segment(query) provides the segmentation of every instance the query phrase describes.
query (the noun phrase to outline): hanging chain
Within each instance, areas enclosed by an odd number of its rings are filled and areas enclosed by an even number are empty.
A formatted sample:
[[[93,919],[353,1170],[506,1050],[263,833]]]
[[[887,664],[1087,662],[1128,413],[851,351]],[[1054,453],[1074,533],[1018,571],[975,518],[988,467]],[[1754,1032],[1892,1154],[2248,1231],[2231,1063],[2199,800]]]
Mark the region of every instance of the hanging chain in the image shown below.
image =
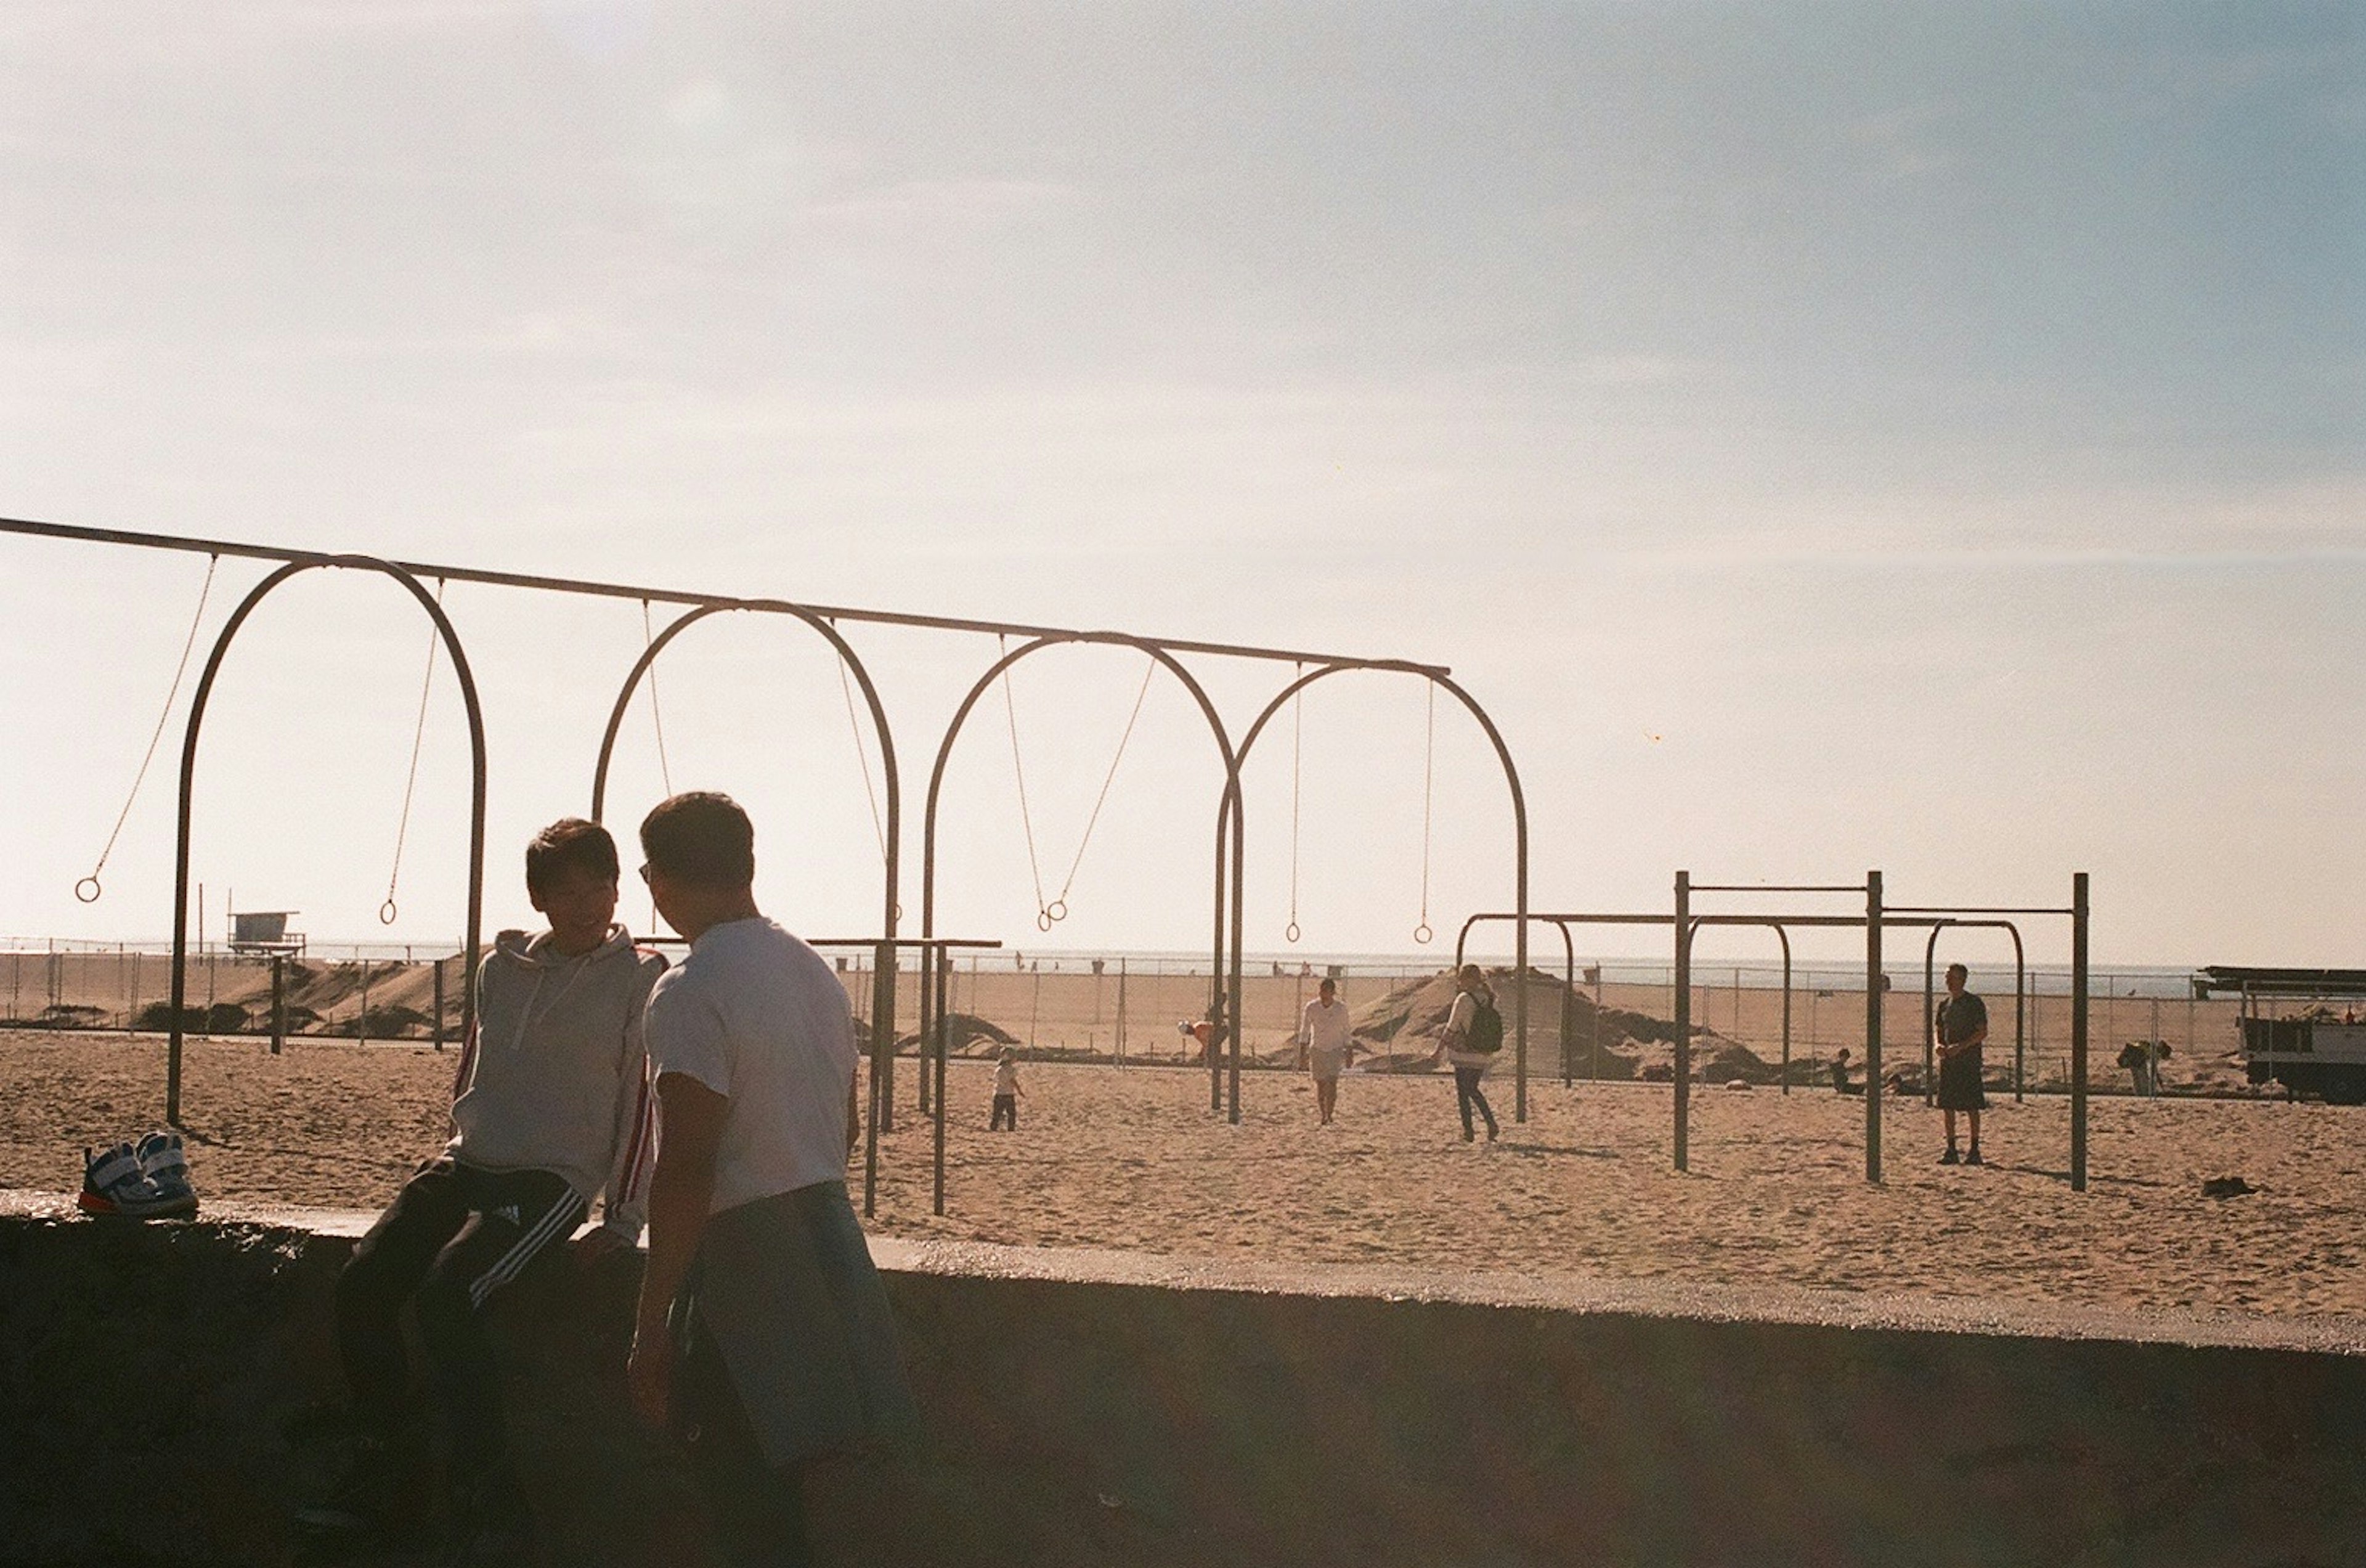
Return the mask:
[[[1284,935],[1292,945],[1300,941],[1301,933],[1299,919],[1301,853],[1300,820],[1301,813],[1302,741],[1302,689],[1292,694],[1293,736],[1290,849],[1290,914]],[[1303,662],[1294,665],[1295,673],[1302,679]]]
[[[1420,916],[1414,935],[1417,943],[1427,945],[1435,936],[1428,919],[1429,906],[1431,840],[1434,772],[1435,700],[1436,688],[1434,682],[1426,686],[1423,817],[1422,837]]]
[[[424,727],[440,641],[440,628],[431,625],[427,660],[422,687],[415,728],[387,897],[377,914],[382,925],[391,926],[399,918],[396,894],[423,741]],[[440,608],[445,586],[444,579],[438,579],[435,599]]]
[[[1058,896],[1045,910],[1054,922],[1065,919],[1067,912],[1065,895],[1073,886],[1098,818],[1123,757],[1157,667],[1155,659],[1146,660],[1145,672],[1134,704],[1086,826],[1075,858]]]
[[[123,807],[91,874],[76,883],[73,891],[78,901],[94,904],[104,894],[99,876],[125,825],[172,712],[202,621],[220,557],[210,555],[196,611],[163,708]]]
[[[660,767],[661,782],[669,798],[673,794],[659,693],[656,667],[653,659],[645,669],[645,678],[648,687],[650,710]],[[640,603],[645,633],[645,653],[654,640],[648,599],[644,598]]]
[[[1040,867],[1024,777],[1009,670],[1006,663],[1001,673],[1018,798],[1035,895],[1039,908],[1036,923],[1040,931],[1049,931],[1054,922],[1049,902],[1044,898]],[[1007,637],[997,633],[997,648],[1007,656]]]
[[[874,829],[874,834],[884,864],[889,853],[882,812],[868,764],[868,755],[852,692],[847,660],[841,655],[836,660],[848,716],[851,739],[861,769]],[[896,918],[902,919],[900,900],[895,907]],[[833,617],[828,623],[834,630],[837,623]]]

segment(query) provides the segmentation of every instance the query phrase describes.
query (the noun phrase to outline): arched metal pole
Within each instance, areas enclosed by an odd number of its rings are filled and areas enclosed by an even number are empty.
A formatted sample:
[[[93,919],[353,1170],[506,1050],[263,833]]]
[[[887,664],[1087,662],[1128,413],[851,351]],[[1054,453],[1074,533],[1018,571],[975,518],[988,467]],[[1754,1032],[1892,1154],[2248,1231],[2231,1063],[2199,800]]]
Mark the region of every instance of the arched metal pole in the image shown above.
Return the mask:
[[[472,748],[471,821],[465,959],[462,994],[464,1042],[474,1029],[475,977],[480,942],[487,784],[487,748],[481,709],[471,669],[454,627],[433,594],[406,569],[380,558],[363,555],[340,555],[292,561],[265,577],[231,614],[219,635],[193,695],[182,750],[177,818],[166,1122],[181,1126],[181,1075],[186,986],[187,923],[194,777],[197,744],[211,691],[231,641],[260,602],[291,577],[319,568],[359,569],[383,573],[403,585],[432,617],[460,685],[469,726]]]
[[[873,679],[849,643],[827,617],[796,604],[766,599],[700,605],[679,616],[648,643],[629,671],[614,704],[596,760],[592,805],[592,820],[602,820],[614,750],[637,688],[670,641],[699,621],[720,613],[741,611],[786,615],[801,621],[826,638],[859,686],[873,724],[884,777],[884,882],[881,931],[891,945],[897,933],[900,847],[900,783],[892,731]],[[886,944],[874,953],[870,1090],[865,1138],[864,1213],[874,1213],[878,1167],[878,1135],[883,1127],[892,1131],[896,988],[895,947]]]
[[[1220,715],[1200,682],[1163,645],[1118,631],[1044,634],[1002,655],[980,677],[956,708],[941,743],[931,773],[924,807],[920,931],[923,940],[935,936],[935,875],[938,819],[943,779],[955,741],[972,711],[997,678],[1017,662],[1048,647],[1076,643],[1127,647],[1142,651],[1172,672],[1197,703],[1216,740],[1225,773],[1227,795],[1238,794],[1238,759]],[[934,1074],[933,1156],[933,1213],[945,1213],[945,1145],[947,1121],[944,1098],[947,1047],[941,1020],[929,1003],[933,987],[924,987],[920,1032],[923,1050]],[[1238,1040],[1238,975],[1234,975],[1234,1016],[1226,1021]]]
[[[1560,1008],[1560,1037],[1564,1088],[1572,1086],[1573,1077],[1570,1060],[1569,1001],[1576,985],[1573,938],[1569,921],[1549,914],[1531,914],[1530,919],[1555,927],[1563,940],[1565,953],[1565,987]],[[1482,912],[1467,917],[1458,933],[1455,950],[1455,967],[1459,970],[1465,959],[1468,937],[1472,930],[1482,922],[1501,918]]]
[[[2022,1099],[2023,1037],[2022,1032],[2026,976],[2022,939],[2016,924],[2009,919],[1941,919],[1933,921],[1926,942],[1922,1020],[1925,1046],[1926,1088],[1935,1099],[1934,1047],[1932,1038],[1935,1002],[1933,965],[1936,943],[1942,931],[1949,928],[1968,929],[2001,929],[2011,933],[2016,956],[2014,1097],[2017,1102]]]
[[[1504,773],[1514,809],[1515,835],[1515,976],[1513,1028],[1515,1045],[1515,1122],[1527,1121],[1527,976],[1528,966],[1528,828],[1524,792],[1509,750],[1489,714],[1457,682],[1434,669],[1394,660],[1334,661],[1301,675],[1281,688],[1245,733],[1237,760],[1243,764],[1254,741],[1287,701],[1315,682],[1354,669],[1419,674],[1456,698],[1481,726],[1493,748]],[[1219,859],[1222,859],[1223,822],[1228,815],[1235,824],[1231,859],[1232,942],[1229,968],[1234,1011],[1238,1012],[1243,990],[1245,896],[1242,885],[1245,859],[1241,830],[1240,774],[1236,765],[1219,811]],[[1231,1119],[1238,1121],[1237,1080]]]

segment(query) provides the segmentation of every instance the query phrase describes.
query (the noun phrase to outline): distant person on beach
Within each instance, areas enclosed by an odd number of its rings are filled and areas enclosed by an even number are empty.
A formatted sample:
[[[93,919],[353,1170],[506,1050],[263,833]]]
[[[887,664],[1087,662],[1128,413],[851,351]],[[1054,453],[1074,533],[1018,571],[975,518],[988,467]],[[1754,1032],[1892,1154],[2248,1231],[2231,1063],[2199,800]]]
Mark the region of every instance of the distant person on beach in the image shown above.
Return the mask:
[[[1016,1049],[1005,1046],[998,1054],[995,1077],[988,1132],[1015,1131],[1017,1126],[1017,1101],[1025,1092],[1020,1083]]]
[[[1327,976],[1320,982],[1317,998],[1304,1006],[1301,1031],[1315,1093],[1320,1125],[1329,1125],[1335,1117],[1339,1078],[1352,1054],[1348,1007],[1338,998],[1336,981]]]
[[[1986,1006],[1979,997],[1966,990],[1967,970],[1963,964],[1951,964],[1945,973],[1946,996],[1934,1008],[1932,1036],[1939,1061],[1937,1101],[1943,1114],[1946,1148],[1939,1163],[1983,1165],[1978,1122],[1984,1104],[1982,1048],[1989,1028]],[[1968,1118],[1969,1153],[1959,1156],[1956,1136],[1956,1116],[1960,1111]]]
[[[1439,1038],[1437,1056],[1452,1066],[1464,1142],[1474,1141],[1473,1108],[1482,1116],[1489,1143],[1498,1140],[1498,1123],[1482,1090],[1481,1080],[1500,1049],[1501,1025],[1493,993],[1477,964],[1465,964],[1457,975],[1457,992]]]
[[[644,877],[661,918],[690,942],[689,955],[659,979],[648,1002],[648,1054],[660,1107],[660,1133],[648,1201],[648,1246],[626,1376],[632,1401],[645,1420],[675,1432],[708,1503],[722,1562],[752,1565],[809,1562],[801,1477],[807,1461],[907,1430],[914,1420],[885,1295],[848,1196],[843,1173],[859,1128],[853,1099],[857,1052],[848,998],[828,962],[756,908],[751,824],[728,795],[693,792],[664,800],[640,824]]]
[[[1211,1008],[1210,1016],[1195,1021],[1189,1020],[1178,1021],[1177,1031],[1183,1037],[1195,1043],[1202,1066],[1211,1067],[1215,1065],[1222,1031],[1213,1014],[1216,1010]]]
[[[1831,1067],[1833,1085],[1837,1093],[1845,1096],[1863,1092],[1860,1086],[1852,1085],[1850,1076],[1850,1050],[1842,1046],[1838,1051]]]
[[[447,1146],[415,1173],[358,1245],[336,1282],[337,1339],[359,1432],[346,1476],[321,1503],[297,1510],[299,1522],[327,1534],[363,1539],[400,1524],[424,1468],[428,1444],[402,1421],[410,1383],[400,1312],[411,1301],[445,1442],[452,1561],[507,1561],[531,1553],[534,1528],[507,1452],[499,1367],[482,1319],[487,1303],[543,1252],[568,1240],[603,1190],[602,1224],[572,1244],[575,1259],[586,1265],[639,1240],[653,1128],[642,1032],[644,1004],[665,964],[614,923],[620,866],[613,838],[596,823],[567,818],[540,831],[524,851],[528,900],[551,924],[536,936],[504,931],[479,973],[476,1027],[458,1061]]]

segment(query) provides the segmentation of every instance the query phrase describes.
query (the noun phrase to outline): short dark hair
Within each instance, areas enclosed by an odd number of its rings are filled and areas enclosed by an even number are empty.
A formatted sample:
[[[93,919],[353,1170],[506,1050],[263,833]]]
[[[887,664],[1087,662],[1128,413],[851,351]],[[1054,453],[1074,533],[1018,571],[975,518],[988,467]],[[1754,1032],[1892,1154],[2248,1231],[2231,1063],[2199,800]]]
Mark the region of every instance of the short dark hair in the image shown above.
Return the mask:
[[[1948,975],[1961,974],[1968,978],[1968,970],[1966,965],[1960,962],[1955,962],[1949,964],[1944,972]]]
[[[651,809],[639,827],[640,842],[650,866],[671,879],[698,886],[726,888],[746,887],[753,881],[753,827],[745,811],[727,795],[717,792],[690,792],[672,795]]]
[[[599,823],[569,816],[544,828],[529,841],[525,852],[525,878],[529,889],[537,894],[546,891],[569,871],[588,872],[611,884],[619,880],[620,867],[616,847],[609,832]]]

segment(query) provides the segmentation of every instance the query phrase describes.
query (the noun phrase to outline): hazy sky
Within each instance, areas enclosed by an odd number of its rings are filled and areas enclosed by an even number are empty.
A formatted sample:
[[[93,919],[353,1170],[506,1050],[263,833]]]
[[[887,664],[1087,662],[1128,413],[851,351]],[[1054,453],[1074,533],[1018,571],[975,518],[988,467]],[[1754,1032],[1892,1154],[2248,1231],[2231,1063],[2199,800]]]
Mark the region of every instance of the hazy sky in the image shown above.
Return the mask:
[[[0,17],[0,513],[846,604],[1418,658],[1448,664],[1500,722],[1527,784],[1538,907],[1663,908],[1677,866],[1705,880],[1848,881],[1878,865],[1899,903],[2062,903],[2073,869],[2092,871],[2101,959],[2366,964],[2366,11],[2353,5],[766,6],[347,1],[163,6],[13,3]],[[439,670],[393,929],[380,931],[427,643],[419,612],[386,581],[313,573],[261,610],[226,668],[199,773],[197,876],[330,937],[439,941],[458,926],[467,751],[455,686]],[[176,718],[91,908],[71,897],[115,823],[191,620],[205,560],[1,537],[0,934],[141,938],[168,931]],[[809,931],[876,922],[878,849],[839,677],[810,632],[739,616],[685,636],[659,676],[671,782],[732,789],[757,811],[767,907]],[[1410,680],[1354,675],[1309,694],[1297,784],[1299,916],[1309,949],[1405,951],[1421,911],[1425,695]],[[492,728],[491,924],[525,921],[516,848],[536,824],[585,807],[599,727],[643,636],[638,606],[451,588]],[[1197,711],[1155,680],[1072,889],[1059,944],[1181,948],[1204,941],[1218,764]],[[1061,650],[1020,666],[1012,692],[1046,896],[1060,890],[1144,672],[1132,652]],[[1035,905],[999,693],[953,754],[941,853],[943,926],[1031,943]],[[1439,929],[1511,898],[1507,795],[1475,727],[1437,710],[1428,913]],[[897,722],[916,915],[919,806],[943,722],[993,641],[855,630]],[[1290,912],[1292,731],[1284,724],[1251,764],[1249,942],[1278,950]],[[626,729],[610,818],[628,825],[664,788],[646,707]],[[1290,670],[1198,660],[1236,732]],[[259,568],[224,562],[205,620],[208,637]],[[1705,953],[1758,956],[1764,937],[1718,933]]]

